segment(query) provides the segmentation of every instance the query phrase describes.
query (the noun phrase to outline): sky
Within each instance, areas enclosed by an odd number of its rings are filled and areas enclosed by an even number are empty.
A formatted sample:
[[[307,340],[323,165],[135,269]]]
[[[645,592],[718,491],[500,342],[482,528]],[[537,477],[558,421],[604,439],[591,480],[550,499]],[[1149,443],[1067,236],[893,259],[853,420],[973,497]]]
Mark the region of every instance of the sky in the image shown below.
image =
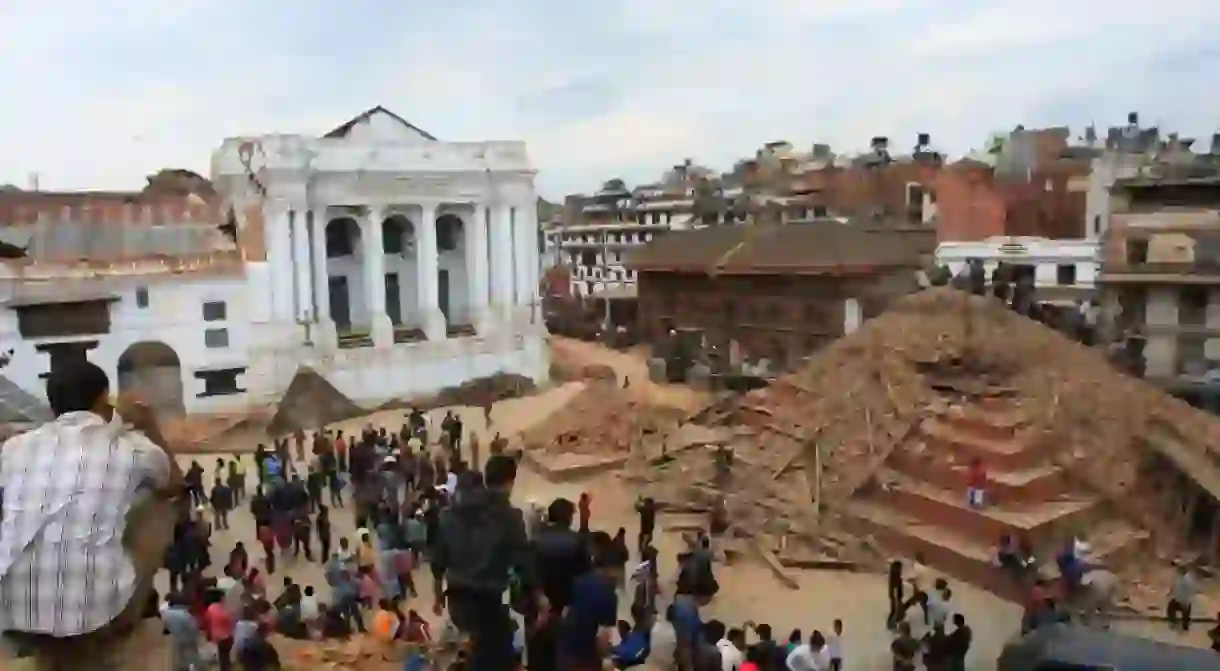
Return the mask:
[[[41,189],[136,189],[159,167],[187,168],[207,174],[211,153],[224,138],[272,133],[321,134],[373,106],[382,105],[443,140],[525,140],[537,169],[539,194],[554,200],[618,176],[633,184],[652,181],[685,157],[722,170],[768,141],[785,139],[802,148],[821,141],[841,152],[861,151],[879,134],[904,151],[925,131],[937,148],[955,156],[982,145],[990,131],[1067,124],[1079,135],[1091,121],[1102,127],[1123,123],[1128,111],[1207,145],[1220,122],[1220,3],[1216,0],[796,0],[331,0],[0,0],[0,182],[26,187],[37,173]]]

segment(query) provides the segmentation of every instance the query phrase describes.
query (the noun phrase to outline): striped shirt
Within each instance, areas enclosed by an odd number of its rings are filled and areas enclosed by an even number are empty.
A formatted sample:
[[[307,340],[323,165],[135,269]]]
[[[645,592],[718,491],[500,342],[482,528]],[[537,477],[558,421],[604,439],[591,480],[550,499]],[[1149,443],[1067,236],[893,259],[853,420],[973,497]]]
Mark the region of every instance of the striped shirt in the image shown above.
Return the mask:
[[[92,412],[73,412],[6,442],[0,453],[0,486],[3,492],[3,520],[0,524],[0,630],[48,634],[59,637],[79,635],[100,629],[121,614],[136,591],[136,573],[122,543],[128,513],[142,484],[167,485],[170,475],[169,456],[142,434],[124,429],[118,416],[109,424]]]

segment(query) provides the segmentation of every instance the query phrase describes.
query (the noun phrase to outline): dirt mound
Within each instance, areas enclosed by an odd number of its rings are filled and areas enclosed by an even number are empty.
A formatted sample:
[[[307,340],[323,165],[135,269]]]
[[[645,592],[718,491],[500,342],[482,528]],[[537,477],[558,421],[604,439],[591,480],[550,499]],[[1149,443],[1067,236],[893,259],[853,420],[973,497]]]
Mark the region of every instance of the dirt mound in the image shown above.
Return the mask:
[[[633,446],[672,429],[685,412],[666,407],[650,405],[639,401],[623,390],[609,385],[595,383],[581,391],[561,409],[542,422],[522,433],[522,440],[527,449],[540,449],[553,453],[566,453],[618,455],[628,453]]]
[[[310,430],[363,414],[363,410],[314,370],[306,366],[301,366],[280,401],[267,429],[267,434],[275,436],[284,435],[299,429]]]
[[[581,377],[585,379],[612,382],[617,382],[618,376],[614,368],[608,365],[595,363],[586,365],[581,369]]]
[[[1153,534],[1160,555],[1181,551],[1168,511],[1139,477],[1155,436],[1170,433],[1186,455],[1214,466],[1181,472],[1206,489],[1220,490],[1215,464],[1220,457],[1220,421],[1109,364],[1100,350],[1089,348],[992,300],[941,287],[910,296],[811,358],[802,370],[774,381],[770,387],[720,399],[692,417],[701,424],[733,428],[731,479],[718,475],[715,448],[693,449],[655,462],[651,468],[634,476],[645,490],[672,507],[702,510],[723,499],[738,534],[776,547],[791,536],[825,554],[827,537],[851,554],[850,530],[838,519],[837,507],[874,479],[883,465],[918,429],[922,421],[958,403],[987,405],[990,395],[1003,394],[1004,406],[1028,419],[1031,433],[1062,447],[1053,458],[1067,469],[1075,488],[1102,496],[1126,521]],[[822,510],[816,515],[810,501],[813,491],[820,492]]]
[[[432,396],[403,403],[401,407],[414,407],[426,410],[443,407],[456,406],[482,407],[504,400],[532,395],[538,391],[535,383],[529,378],[514,373],[498,373],[489,377],[475,378],[457,386],[443,388]]]

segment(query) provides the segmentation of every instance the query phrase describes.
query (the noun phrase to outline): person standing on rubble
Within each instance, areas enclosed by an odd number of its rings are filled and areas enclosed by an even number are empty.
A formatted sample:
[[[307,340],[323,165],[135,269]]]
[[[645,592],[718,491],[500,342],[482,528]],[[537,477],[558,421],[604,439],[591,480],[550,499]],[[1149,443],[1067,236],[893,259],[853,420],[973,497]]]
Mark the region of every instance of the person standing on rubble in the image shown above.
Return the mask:
[[[472,649],[469,668],[478,671],[500,671],[511,668],[513,635],[507,610],[503,603],[512,570],[522,587],[521,592],[536,605],[536,613],[541,620],[547,617],[550,608],[546,596],[538,589],[533,558],[521,511],[512,506],[509,500],[516,477],[517,463],[508,456],[490,458],[485,469],[484,486],[465,488],[450,508],[442,512],[431,564],[436,598],[434,612],[439,616],[448,605],[453,624],[471,637]]]
[[[110,402],[108,377],[97,365],[84,361],[52,372],[47,384],[47,395],[55,420],[8,440],[0,453],[0,485],[3,489],[3,519],[0,523],[0,630],[35,651],[36,668],[115,669],[122,639],[142,616],[153,590],[153,579],[164,560],[175,520],[170,499],[181,496],[185,488],[184,476],[149,406],[126,402],[118,414]]]

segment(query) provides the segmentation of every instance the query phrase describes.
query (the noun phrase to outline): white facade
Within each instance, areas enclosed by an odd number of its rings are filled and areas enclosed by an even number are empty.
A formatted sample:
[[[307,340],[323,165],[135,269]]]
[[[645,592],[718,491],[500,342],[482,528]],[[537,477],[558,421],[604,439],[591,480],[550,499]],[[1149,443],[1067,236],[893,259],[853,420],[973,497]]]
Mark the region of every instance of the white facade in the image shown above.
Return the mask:
[[[1032,237],[994,237],[980,241],[958,242],[942,242],[936,248],[936,263],[946,265],[954,275],[964,272],[970,259],[976,258],[983,261],[988,277],[1001,262],[1016,265],[1034,266],[1035,289],[1069,289],[1086,295],[1095,291],[1099,264],[1099,243],[1094,240],[1056,240]]]
[[[377,107],[323,138],[280,134],[226,140],[212,156],[212,183],[236,215],[239,252],[232,272],[141,271],[136,265],[109,264],[104,272],[84,271],[81,280],[92,287],[104,282],[110,302],[110,331],[78,338],[97,342],[87,356],[116,377],[120,357],[133,343],[163,342],[177,355],[184,407],[189,412],[238,410],[276,402],[301,365],[309,366],[363,406],[430,392],[477,377],[510,371],[542,382],[549,368],[540,308],[535,175],[522,142],[447,143],[436,140],[385,110]],[[49,360],[34,347],[46,343],[21,337],[16,309],[0,314],[0,348],[16,350],[3,375],[41,398]],[[37,270],[52,281],[34,282],[29,268],[12,269],[0,288],[16,303],[36,283],[54,295],[54,282],[75,270],[43,263]],[[236,389],[218,389],[198,376],[219,369],[237,369]]]
[[[572,296],[587,296],[634,291],[636,272],[625,266],[632,250],[640,247],[671,228],[668,224],[621,224],[589,224],[560,227],[546,231],[547,247],[553,249],[558,264],[568,267],[571,272],[570,279]]]

